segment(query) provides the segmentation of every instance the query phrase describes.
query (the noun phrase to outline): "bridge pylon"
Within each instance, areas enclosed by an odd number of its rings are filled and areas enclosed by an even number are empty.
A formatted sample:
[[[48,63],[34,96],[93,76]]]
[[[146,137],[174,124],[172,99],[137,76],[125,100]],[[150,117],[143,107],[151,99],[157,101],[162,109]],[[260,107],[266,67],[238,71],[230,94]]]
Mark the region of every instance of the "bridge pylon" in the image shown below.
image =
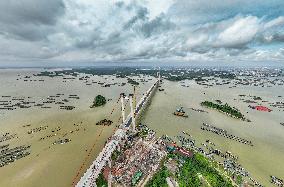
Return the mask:
[[[133,94],[129,94],[129,97],[130,101],[129,99],[131,112],[132,122],[132,129],[134,133],[136,130],[135,114],[135,110],[133,104]]]
[[[158,82],[161,83],[161,76],[160,72],[160,68],[159,66],[159,71],[157,72]]]
[[[124,123],[126,119],[125,114],[125,102],[124,104],[125,94],[123,93],[120,94],[121,103],[122,107],[121,105],[122,119],[122,123]]]

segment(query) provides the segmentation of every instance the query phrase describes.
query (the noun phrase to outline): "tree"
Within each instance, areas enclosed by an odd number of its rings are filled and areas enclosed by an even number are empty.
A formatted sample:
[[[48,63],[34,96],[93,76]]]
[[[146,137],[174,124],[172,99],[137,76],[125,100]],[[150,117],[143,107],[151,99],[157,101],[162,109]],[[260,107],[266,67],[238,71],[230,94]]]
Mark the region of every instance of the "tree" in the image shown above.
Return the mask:
[[[104,96],[100,95],[97,95],[94,100],[93,103],[94,104],[90,107],[92,108],[102,106],[106,104],[106,100]]]

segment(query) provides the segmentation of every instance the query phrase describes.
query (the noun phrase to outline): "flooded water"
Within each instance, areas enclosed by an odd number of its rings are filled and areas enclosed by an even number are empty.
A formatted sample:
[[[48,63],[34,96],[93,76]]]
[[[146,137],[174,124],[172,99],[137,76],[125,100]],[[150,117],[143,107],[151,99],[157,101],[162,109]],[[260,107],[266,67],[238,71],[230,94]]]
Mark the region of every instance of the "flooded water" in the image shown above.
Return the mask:
[[[278,96],[284,93],[284,87],[265,88],[243,87],[230,89],[224,86],[219,86],[208,88],[204,88],[191,81],[184,83],[190,87],[182,87],[180,83],[177,83],[165,81],[162,87],[166,90],[162,92],[157,91],[156,95],[153,97],[152,102],[144,116],[142,122],[146,124],[151,128],[157,132],[158,136],[166,134],[172,137],[182,135],[182,131],[186,131],[196,140],[197,146],[202,147],[200,143],[204,143],[208,139],[215,143],[217,148],[223,151],[230,151],[239,157],[239,162],[244,168],[250,172],[253,177],[262,184],[266,186],[271,186],[270,179],[270,175],[274,175],[283,178],[284,174],[284,126],[278,124],[284,121],[283,111],[279,111],[275,109],[271,112],[254,111],[248,107],[248,104],[239,100],[239,94],[254,95],[261,96],[264,100],[268,100],[269,102],[282,101]],[[237,108],[252,122],[246,122],[232,118],[213,110],[201,107],[199,103],[206,100],[213,101],[217,99]],[[206,131],[201,130],[202,123],[207,123],[226,130],[230,134],[252,141],[254,145],[253,147],[246,145]],[[173,113],[179,106],[183,106],[185,111],[190,116],[187,118],[174,116]],[[191,110],[190,108],[203,109],[210,113],[202,113]]]
[[[133,92],[133,87],[128,84],[124,86],[114,85],[110,87],[102,87],[97,84],[87,85],[77,77],[73,80],[64,80],[60,77],[33,77],[32,74],[40,72],[39,68],[27,70],[0,70],[0,95],[10,95],[14,97],[29,97],[36,102],[45,101],[48,96],[59,93],[64,94],[60,100],[71,94],[79,95],[80,99],[70,100],[68,104],[76,107],[73,111],[61,110],[53,103],[50,108],[33,107],[26,109],[17,109],[12,111],[0,110],[0,126],[1,134],[6,132],[17,133],[18,138],[5,142],[0,143],[2,145],[9,143],[11,147],[23,145],[31,145],[31,155],[0,168],[0,186],[26,186],[31,187],[44,186],[70,186],[78,172],[80,177],[103,147],[105,142],[115,129],[115,125],[120,124],[120,104],[118,99],[121,92],[128,94]],[[257,111],[248,108],[248,104],[240,100],[240,94],[261,96],[265,100],[270,102],[281,101],[280,95],[284,93],[284,87],[263,88],[243,87],[230,89],[224,86],[219,86],[208,88],[204,88],[191,81],[184,82],[189,87],[182,87],[180,83],[165,81],[162,87],[166,90],[163,92],[157,91],[141,121],[157,132],[158,137],[164,134],[174,137],[184,131],[192,135],[199,146],[208,139],[216,144],[216,148],[226,151],[230,151],[239,157],[240,164],[251,173],[254,178],[266,186],[270,186],[269,180],[271,174],[280,177],[284,177],[284,127],[278,123],[284,122],[283,112],[276,109],[269,113]],[[200,106],[200,102],[206,100],[216,100],[216,98],[240,109],[252,122],[250,123],[231,118],[223,114]],[[252,141],[254,145],[253,147],[239,143],[200,129],[202,123],[207,123],[226,130],[231,134]],[[91,76],[87,82],[126,83],[127,79],[119,79],[114,76]],[[108,99],[112,99],[103,107],[90,109],[94,97],[99,94],[103,95]],[[152,77],[145,77],[150,81],[140,84],[137,88],[137,101],[141,96],[155,81]],[[190,117],[186,118],[177,117],[172,114],[176,108],[182,106]],[[114,125],[106,127],[94,125],[100,120],[105,118],[114,121]],[[49,126],[46,130],[31,134],[27,134],[28,130],[45,125]],[[54,141],[64,137],[72,140],[68,143],[61,145],[53,145]],[[52,130],[60,126],[62,130],[54,136],[41,141],[39,139],[53,134]],[[200,113],[189,108],[207,110],[210,113]],[[25,75],[32,76],[32,81],[23,81]],[[38,79],[44,79],[44,82],[39,82]],[[22,127],[29,124],[29,127]],[[110,113],[114,109],[113,115]],[[126,111],[129,112],[129,106]]]
[[[30,100],[38,102],[46,101],[46,97],[59,93],[65,95],[59,98],[62,99],[67,98],[71,94],[77,94],[81,99],[69,99],[68,105],[76,106],[74,110],[69,111],[59,109],[59,106],[54,104],[48,104],[51,108],[32,107],[27,109],[18,108],[12,111],[4,110],[0,110],[0,134],[7,133],[16,133],[18,137],[9,141],[0,143],[0,145],[9,144],[11,148],[23,145],[31,145],[31,154],[10,164],[0,168],[0,186],[11,187],[9,186],[33,187],[44,186],[42,187],[57,186],[63,187],[71,186],[72,182],[80,178],[74,179],[77,173],[81,176],[102,149],[107,138],[111,136],[114,130],[116,125],[120,124],[120,102],[117,102],[121,93],[129,94],[133,92],[133,87],[127,83],[125,86],[114,85],[110,87],[102,87],[97,84],[87,85],[77,77],[75,80],[63,80],[62,77],[33,77],[32,75],[42,70],[28,69],[30,70],[0,70],[0,95],[22,98],[31,97]],[[91,76],[89,82],[94,81],[112,83],[128,82],[126,79],[118,79],[113,76]],[[90,108],[95,96],[100,94],[111,100],[104,107]],[[137,88],[137,100],[151,86],[154,80],[150,80],[144,84],[140,84]],[[115,125],[103,127],[94,125],[100,120],[105,118],[112,120]],[[48,129],[32,134],[26,133],[31,129],[47,125]],[[69,138],[71,142],[61,145],[53,145],[54,141],[58,140],[64,138]],[[32,76],[31,81],[24,81],[24,78],[19,79],[19,77],[27,76]],[[58,127],[62,128],[58,133],[51,132]],[[55,134],[57,135],[41,140],[40,138],[49,136]],[[39,82],[38,79],[44,79],[44,82]],[[8,99],[0,97],[0,101]],[[88,157],[90,148],[93,148]],[[128,106],[126,112],[130,112]],[[22,127],[25,125],[31,125],[28,127]],[[114,109],[113,115],[110,113]],[[82,166],[81,170],[78,169]]]

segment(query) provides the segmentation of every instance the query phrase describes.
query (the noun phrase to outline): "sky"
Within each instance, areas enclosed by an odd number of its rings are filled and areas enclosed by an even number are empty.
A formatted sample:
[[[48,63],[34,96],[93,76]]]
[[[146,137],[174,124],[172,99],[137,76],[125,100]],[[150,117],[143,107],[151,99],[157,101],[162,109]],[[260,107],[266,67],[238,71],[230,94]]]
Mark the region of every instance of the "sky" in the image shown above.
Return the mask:
[[[168,63],[218,63],[253,64],[257,63],[266,64],[277,62],[284,65],[284,0],[278,0],[11,0],[5,1],[1,0],[0,5],[0,65],[16,65],[23,66],[27,64],[32,65],[64,64],[77,65],[92,63]]]

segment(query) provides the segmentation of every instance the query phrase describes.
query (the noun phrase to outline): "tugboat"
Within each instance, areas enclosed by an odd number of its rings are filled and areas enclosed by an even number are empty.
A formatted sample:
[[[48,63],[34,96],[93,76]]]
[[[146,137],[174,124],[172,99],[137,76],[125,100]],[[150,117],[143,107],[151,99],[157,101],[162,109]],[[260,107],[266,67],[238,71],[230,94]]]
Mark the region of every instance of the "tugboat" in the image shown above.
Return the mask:
[[[180,117],[185,117],[186,118],[189,116],[187,115],[186,115],[183,109],[183,107],[179,107],[181,108],[177,108],[175,112],[173,114]]]

